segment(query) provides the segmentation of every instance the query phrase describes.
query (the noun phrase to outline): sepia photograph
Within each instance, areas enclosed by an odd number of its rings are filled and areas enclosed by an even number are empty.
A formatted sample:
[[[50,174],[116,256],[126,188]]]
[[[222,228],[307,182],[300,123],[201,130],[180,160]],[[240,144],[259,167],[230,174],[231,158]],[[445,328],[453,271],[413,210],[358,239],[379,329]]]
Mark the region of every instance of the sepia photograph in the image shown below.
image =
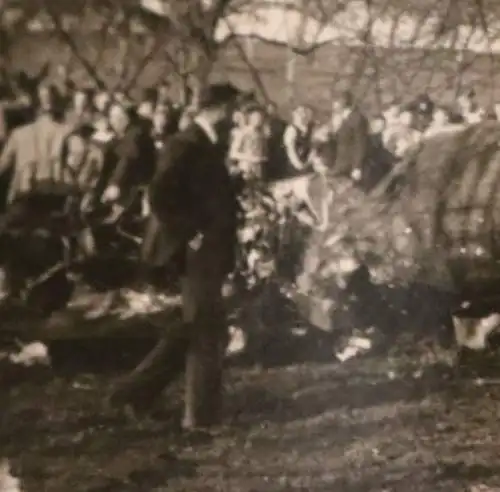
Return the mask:
[[[500,121],[500,0],[0,0],[0,492],[500,492]]]

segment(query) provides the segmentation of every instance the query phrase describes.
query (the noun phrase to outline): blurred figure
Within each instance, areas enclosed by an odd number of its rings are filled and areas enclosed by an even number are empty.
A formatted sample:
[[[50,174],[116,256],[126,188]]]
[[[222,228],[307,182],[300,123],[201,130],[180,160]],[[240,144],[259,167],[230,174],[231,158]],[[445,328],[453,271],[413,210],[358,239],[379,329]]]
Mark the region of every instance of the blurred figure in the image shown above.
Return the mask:
[[[311,150],[313,126],[313,114],[311,109],[305,106],[299,106],[292,112],[292,123],[286,127],[283,137],[283,142],[286,154],[289,164],[288,176],[292,176],[302,174],[308,170],[308,158]]]
[[[62,176],[63,180],[70,188],[71,192],[81,197],[87,194],[97,194],[97,186],[100,179],[103,162],[103,154],[97,147],[93,146],[90,138],[92,134],[92,128],[87,126],[78,128],[68,135],[64,143],[62,157]]]
[[[64,121],[64,100],[53,86],[44,85],[39,88],[40,112],[34,122],[15,129],[10,135],[0,157],[0,176],[11,171],[11,177],[7,197],[8,206],[3,221],[3,232],[16,224],[21,224],[28,233],[52,212],[61,208],[66,196],[60,192],[65,186],[62,170],[63,144],[71,129]],[[6,265],[6,282],[9,295],[17,297],[25,286],[26,281],[25,270],[16,263],[17,254],[13,254],[12,261]],[[45,266],[47,257],[39,258]],[[21,255],[25,264],[28,259]]]
[[[242,109],[238,108],[233,112],[232,119],[232,126],[230,131],[229,140],[228,160],[229,164],[229,168],[232,175],[239,175],[238,159],[235,159],[234,157],[239,149],[242,138],[241,134],[242,134],[246,125],[246,116]]]
[[[357,181],[361,179],[362,174],[366,164],[370,159],[370,145],[371,143],[369,123],[366,117],[356,104],[353,95],[349,92],[344,92],[339,98],[334,100],[332,106],[332,128],[335,145],[335,161],[332,170],[337,176],[349,176]]]
[[[153,88],[150,88],[145,90],[140,104],[138,108],[138,114],[142,117],[151,120],[155,112],[158,101],[158,94],[157,90]]]
[[[108,109],[111,102],[111,98],[110,94],[106,91],[101,90],[96,93],[94,97],[94,101],[93,102],[97,112],[101,113],[102,114],[106,113]]]
[[[92,123],[95,131],[91,138],[93,142],[100,145],[104,145],[110,141],[114,136],[109,124],[109,107],[111,103],[111,98],[108,92],[104,91],[99,91],[93,95],[93,104],[94,110],[93,121]]]
[[[385,129],[385,121],[383,117],[381,115],[370,120],[369,124],[370,134],[374,136],[381,137]]]
[[[269,137],[268,142],[268,158],[263,167],[263,179],[267,182],[272,182],[283,178],[287,176],[289,169],[288,159],[284,147],[284,134],[287,127],[287,122],[280,116],[277,105],[272,101],[266,106],[267,118],[267,129]]]
[[[61,179],[61,165],[60,161],[63,142],[70,131],[70,127],[64,121],[64,100],[55,87],[48,85],[42,85],[39,89],[40,112],[37,118],[33,123],[20,127],[12,132],[9,138],[0,158],[0,175],[12,168],[13,176],[8,198],[9,202],[14,201],[18,196],[43,187],[49,189],[52,185],[56,186]]]
[[[338,97],[334,98],[332,102],[331,110],[330,129],[331,133],[336,134],[345,120],[350,116],[354,109],[354,97],[350,92],[346,91]]]
[[[87,126],[92,124],[94,116],[92,101],[92,96],[89,90],[80,89],[74,92],[72,96],[71,105],[67,114],[66,119],[67,122],[76,129],[83,126]]]
[[[171,111],[170,106],[164,105],[158,105],[152,115],[152,136],[157,150],[162,149],[165,143],[167,138],[171,133],[172,128],[170,124],[171,115]]]
[[[399,120],[400,122],[400,131],[394,136],[396,141],[392,142],[394,146],[393,152],[397,157],[401,158],[406,154],[407,150],[420,142],[423,134],[413,127],[414,116],[410,109],[406,109],[401,112]]]
[[[422,133],[426,131],[426,130],[432,123],[436,106],[434,102],[428,94],[420,94],[407,108],[412,114],[412,128]]]
[[[126,106],[131,104],[131,101],[128,95],[121,91],[117,91],[113,93],[113,95],[112,100],[115,102]]]
[[[484,110],[480,105],[478,99],[477,94],[473,88],[463,94],[458,98],[458,105],[460,113],[464,119],[466,123],[471,124],[477,123],[483,120],[485,114]]]
[[[401,111],[400,108],[397,104],[393,104],[387,108],[382,114],[383,117],[385,122],[386,127],[390,127],[392,125],[396,124]]]
[[[105,172],[109,176],[108,185],[103,195],[103,200],[113,202],[120,200],[123,205],[133,200],[138,190],[150,181],[155,169],[156,150],[148,128],[141,124],[137,114],[132,107],[125,107],[118,103],[113,103],[109,111],[109,121],[110,127],[114,134],[114,138],[109,149]]]
[[[156,104],[160,106],[171,106],[172,104],[171,96],[170,92],[171,92],[170,84],[166,81],[159,84],[157,88]]]
[[[55,70],[55,73],[53,79],[53,84],[61,95],[61,96],[65,101],[67,105],[71,99],[72,95],[75,90],[75,85],[70,76],[69,71],[67,67],[63,65],[58,65]]]
[[[266,160],[268,138],[265,126],[266,120],[264,110],[257,106],[249,106],[245,111],[245,120],[239,132],[233,135],[234,139],[230,148],[230,159],[235,162],[243,177],[248,180],[262,179],[262,168],[263,164]]]
[[[196,111],[194,108],[188,107],[182,112],[182,113],[179,120],[178,127],[179,131],[183,131],[187,129],[194,121],[196,115]]]

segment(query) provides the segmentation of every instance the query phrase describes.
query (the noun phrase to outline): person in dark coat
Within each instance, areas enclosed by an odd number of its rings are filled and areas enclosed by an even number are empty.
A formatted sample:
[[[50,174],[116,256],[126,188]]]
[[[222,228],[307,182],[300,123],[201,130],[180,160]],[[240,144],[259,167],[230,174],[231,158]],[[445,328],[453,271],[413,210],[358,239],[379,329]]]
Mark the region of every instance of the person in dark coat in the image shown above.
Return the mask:
[[[361,175],[362,171],[370,157],[370,146],[371,140],[369,123],[367,118],[357,106],[351,93],[344,93],[340,99],[334,101],[333,108],[333,118],[339,118],[338,127],[334,132],[335,146],[335,164],[333,170],[334,174],[353,177],[357,174]]]
[[[119,103],[114,103],[109,110],[109,122],[115,136],[106,153],[105,164],[103,171],[103,181],[107,186],[103,194],[103,201],[108,202],[120,202],[122,206],[130,204],[141,188],[149,184],[155,170],[156,152],[149,125],[139,118],[133,108],[126,107]]]
[[[286,121],[279,115],[275,104],[271,103],[267,107],[267,111],[269,127],[268,158],[263,167],[263,179],[267,182],[273,182],[287,177],[288,167],[288,158],[283,144],[284,134],[287,127]]]
[[[185,367],[186,373],[186,388],[183,427],[187,429],[210,426],[218,423],[222,389],[222,368],[228,330],[223,307],[222,288],[228,274],[234,269],[237,237],[237,198],[225,161],[228,144],[223,139],[219,130],[229,120],[238,92],[231,84],[213,84],[201,94],[200,111],[191,125],[168,140],[159,159],[157,171],[149,190],[151,207],[154,218],[160,225],[163,236],[163,253],[165,262],[177,261],[180,268],[183,305],[183,323],[176,328],[172,327],[153,351],[116,390],[109,401],[113,404],[129,404],[136,410],[149,410],[165,388]]]

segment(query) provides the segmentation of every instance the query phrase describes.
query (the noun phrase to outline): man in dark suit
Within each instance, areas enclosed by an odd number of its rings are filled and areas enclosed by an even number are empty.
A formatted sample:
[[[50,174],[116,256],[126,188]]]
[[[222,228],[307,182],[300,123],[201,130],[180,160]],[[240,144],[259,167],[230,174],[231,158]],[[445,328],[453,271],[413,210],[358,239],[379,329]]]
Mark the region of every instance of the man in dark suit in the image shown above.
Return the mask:
[[[117,389],[110,399],[112,404],[131,404],[135,410],[150,409],[162,391],[185,367],[186,371],[185,408],[183,426],[188,429],[216,424],[219,417],[222,388],[222,365],[228,333],[222,297],[222,288],[227,276],[234,268],[235,258],[237,219],[237,201],[232,182],[225,164],[227,145],[219,130],[229,119],[238,91],[229,84],[216,84],[208,87],[201,97],[200,110],[193,123],[185,130],[176,134],[168,141],[159,158],[157,171],[150,187],[150,202],[153,214],[161,228],[164,262],[178,261],[181,273],[183,308],[183,326],[170,329],[167,335],[146,359]]]
[[[333,135],[335,143],[335,163],[333,167],[334,174],[352,177],[356,179],[361,178],[364,167],[369,158],[370,148],[370,130],[368,120],[354,102],[354,98],[351,93],[347,92],[334,101],[332,109],[332,121],[334,122]]]

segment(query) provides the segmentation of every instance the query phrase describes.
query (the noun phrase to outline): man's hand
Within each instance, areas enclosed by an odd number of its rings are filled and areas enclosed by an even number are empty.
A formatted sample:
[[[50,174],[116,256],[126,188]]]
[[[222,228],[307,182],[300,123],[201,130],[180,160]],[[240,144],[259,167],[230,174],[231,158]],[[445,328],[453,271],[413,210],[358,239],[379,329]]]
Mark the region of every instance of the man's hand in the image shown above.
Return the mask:
[[[114,185],[111,185],[107,187],[102,196],[102,201],[106,203],[108,202],[117,201],[120,195],[120,190],[118,186]]]

